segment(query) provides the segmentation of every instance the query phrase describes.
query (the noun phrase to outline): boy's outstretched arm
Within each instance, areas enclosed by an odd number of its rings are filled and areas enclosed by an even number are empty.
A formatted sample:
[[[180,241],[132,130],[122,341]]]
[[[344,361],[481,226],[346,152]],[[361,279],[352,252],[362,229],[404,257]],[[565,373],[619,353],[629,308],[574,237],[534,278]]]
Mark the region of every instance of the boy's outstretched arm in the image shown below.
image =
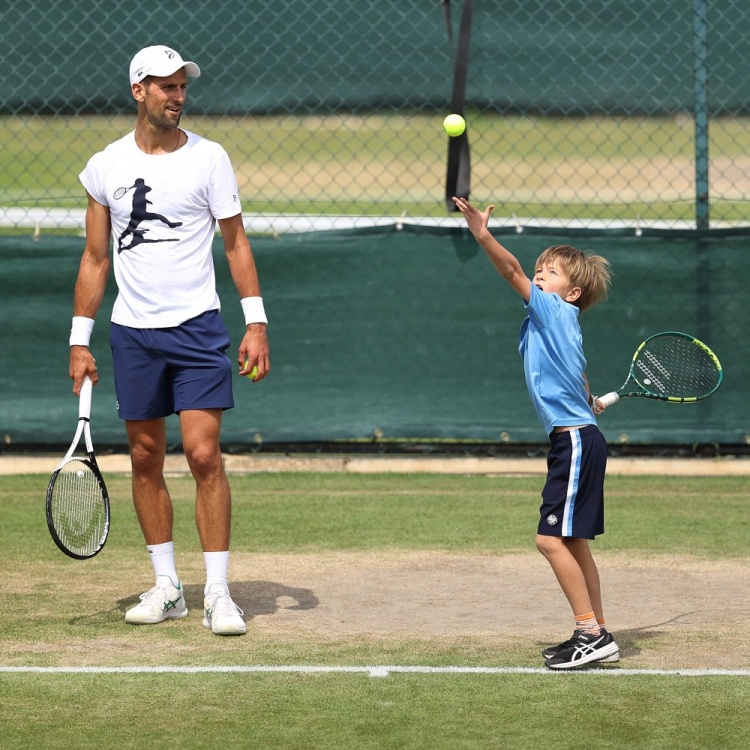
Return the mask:
[[[452,199],[464,216],[470,231],[498,271],[522,297],[525,301],[529,300],[531,292],[531,281],[525,274],[517,258],[505,248],[493,237],[488,228],[488,220],[495,205],[490,205],[482,212],[478,211],[473,205],[463,198],[453,197]]]

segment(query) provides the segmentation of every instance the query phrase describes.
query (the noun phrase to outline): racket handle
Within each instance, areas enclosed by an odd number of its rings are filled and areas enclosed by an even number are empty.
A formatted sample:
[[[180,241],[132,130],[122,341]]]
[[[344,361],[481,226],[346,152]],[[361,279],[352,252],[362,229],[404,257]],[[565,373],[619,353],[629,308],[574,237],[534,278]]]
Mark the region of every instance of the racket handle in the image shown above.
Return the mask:
[[[88,420],[90,416],[92,397],[92,382],[88,376],[85,376],[83,383],[80,390],[79,399],[79,420],[84,419]]]
[[[615,403],[619,400],[620,396],[617,392],[611,392],[598,397],[597,397],[599,402],[606,407],[611,405]]]

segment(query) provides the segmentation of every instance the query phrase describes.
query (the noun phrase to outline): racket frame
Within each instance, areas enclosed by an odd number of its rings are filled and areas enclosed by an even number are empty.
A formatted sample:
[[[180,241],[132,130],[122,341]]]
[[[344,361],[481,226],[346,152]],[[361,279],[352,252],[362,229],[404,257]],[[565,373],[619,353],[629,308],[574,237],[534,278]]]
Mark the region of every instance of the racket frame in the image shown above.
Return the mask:
[[[79,417],[75,435],[66,454],[54,470],[49,481],[46,496],[46,514],[48,529],[53,540],[60,550],[67,555],[75,559],[88,559],[99,553],[104,546],[108,537],[110,522],[110,502],[107,488],[97,463],[90,431],[90,416],[93,386],[90,378],[86,376],[80,390],[79,399]],[[86,554],[80,554],[69,549],[59,536],[55,527],[52,511],[52,499],[55,484],[60,473],[66,465],[73,461],[79,461],[85,464],[94,474],[101,492],[105,517],[102,533],[93,551]],[[84,438],[87,456],[83,458],[75,455],[82,434]]]
[[[633,397],[649,398],[674,403],[693,403],[707,398],[718,390],[723,380],[723,370],[719,359],[709,347],[701,341],[690,334],[674,331],[665,331],[653,335],[644,340],[636,350],[632,358],[627,378],[618,390],[603,395],[597,398],[605,407],[617,402],[620,398]],[[635,373],[636,362],[640,353],[650,341],[664,336],[679,337],[686,339],[703,350],[713,362],[718,373],[717,381],[714,387],[706,393],[697,396],[683,397],[669,396],[652,392],[646,386],[641,383]],[[625,391],[626,386],[632,381],[640,389],[636,391]]]

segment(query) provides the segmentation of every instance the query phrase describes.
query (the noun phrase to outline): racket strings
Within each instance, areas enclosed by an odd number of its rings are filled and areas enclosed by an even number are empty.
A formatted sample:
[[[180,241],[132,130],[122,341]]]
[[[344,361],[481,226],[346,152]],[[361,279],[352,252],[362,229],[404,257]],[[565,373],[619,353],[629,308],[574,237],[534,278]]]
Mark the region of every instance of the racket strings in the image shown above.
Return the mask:
[[[715,389],[720,380],[720,370],[710,353],[700,345],[685,337],[663,336],[651,340],[639,354],[635,363],[634,373],[639,383],[648,391],[661,395],[682,398],[692,398],[707,395]]]
[[[106,508],[97,476],[85,462],[78,460],[69,461],[60,471],[52,489],[50,511],[55,530],[61,541],[70,551],[83,555],[93,554],[100,545],[105,532],[107,520]]]

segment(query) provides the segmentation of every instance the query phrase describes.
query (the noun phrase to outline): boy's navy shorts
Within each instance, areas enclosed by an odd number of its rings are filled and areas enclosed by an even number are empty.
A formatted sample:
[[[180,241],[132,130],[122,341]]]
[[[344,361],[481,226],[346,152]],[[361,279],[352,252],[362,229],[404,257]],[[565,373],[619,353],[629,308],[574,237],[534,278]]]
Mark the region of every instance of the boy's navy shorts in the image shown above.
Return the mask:
[[[225,352],[231,344],[229,334],[218,310],[210,310],[176,327],[148,329],[138,329],[111,323],[110,342],[113,355],[118,416],[125,420],[146,420],[164,417],[184,410],[203,409],[228,409],[234,406],[232,387],[232,364]]]
[[[596,425],[589,425],[569,431],[553,433],[549,436],[552,444],[547,460],[548,471],[546,484],[542,492],[542,501],[538,531],[540,535],[593,539],[604,532],[604,481],[607,459],[607,446],[605,438]]]

